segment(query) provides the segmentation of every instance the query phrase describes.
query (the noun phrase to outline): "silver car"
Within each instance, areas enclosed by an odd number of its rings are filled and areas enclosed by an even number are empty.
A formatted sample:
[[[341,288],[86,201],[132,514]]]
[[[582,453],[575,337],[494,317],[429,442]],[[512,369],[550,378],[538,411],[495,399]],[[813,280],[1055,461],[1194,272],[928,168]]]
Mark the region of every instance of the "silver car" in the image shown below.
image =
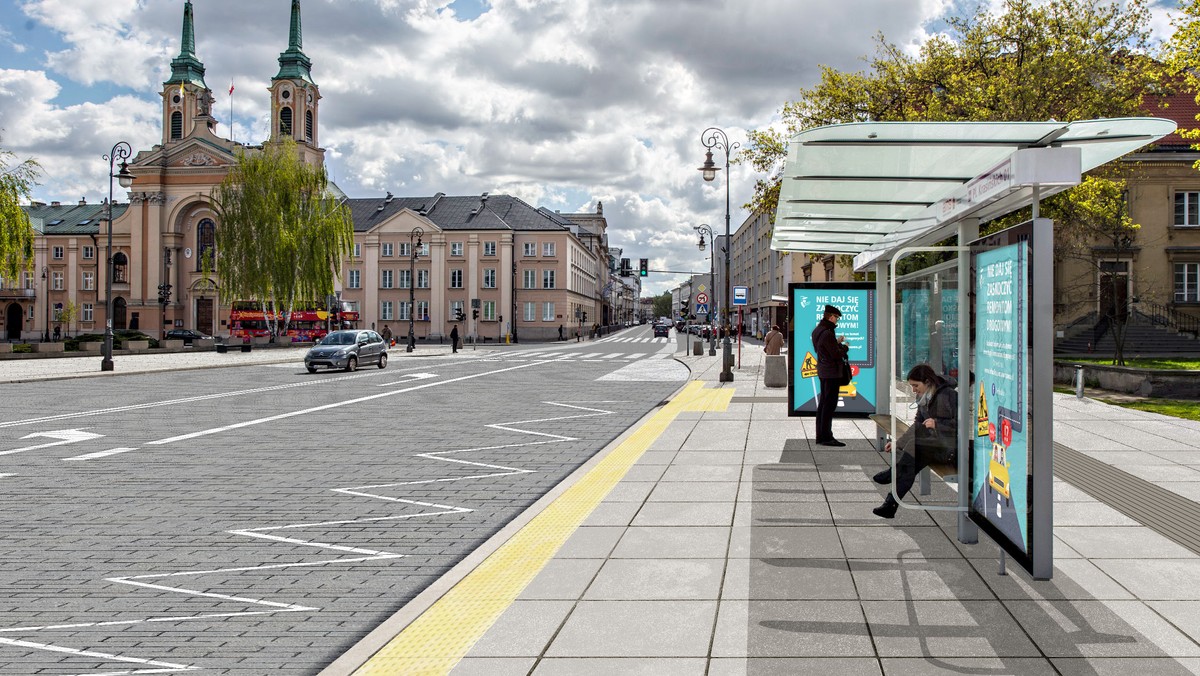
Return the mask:
[[[310,349],[305,357],[305,367],[311,374],[321,367],[355,371],[360,365],[375,364],[381,369],[386,367],[388,356],[386,343],[378,333],[368,330],[341,330],[329,333]]]

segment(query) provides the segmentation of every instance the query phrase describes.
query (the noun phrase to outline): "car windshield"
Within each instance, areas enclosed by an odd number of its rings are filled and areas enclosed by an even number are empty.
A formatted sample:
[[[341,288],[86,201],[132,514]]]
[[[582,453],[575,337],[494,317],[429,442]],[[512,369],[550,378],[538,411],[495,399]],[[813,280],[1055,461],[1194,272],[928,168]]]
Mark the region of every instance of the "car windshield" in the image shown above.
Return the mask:
[[[356,334],[352,332],[337,332],[329,334],[319,342],[323,345],[351,345],[356,343]]]

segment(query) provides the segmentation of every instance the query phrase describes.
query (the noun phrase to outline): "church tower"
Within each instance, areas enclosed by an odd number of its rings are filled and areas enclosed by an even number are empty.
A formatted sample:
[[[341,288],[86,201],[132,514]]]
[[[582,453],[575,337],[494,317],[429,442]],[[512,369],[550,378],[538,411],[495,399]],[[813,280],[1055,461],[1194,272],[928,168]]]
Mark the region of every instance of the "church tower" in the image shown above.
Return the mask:
[[[272,79],[270,90],[272,102],[272,122],[271,139],[277,141],[289,136],[300,147],[301,155],[308,162],[323,163],[324,153],[318,142],[318,108],[320,97],[318,86],[313,82],[310,70],[312,62],[302,50],[301,12],[299,0],[292,0],[288,49],[279,56],[280,71]]]
[[[171,78],[163,85],[163,144],[168,145],[179,142],[191,135],[198,124],[210,130],[215,126],[215,121],[211,116],[212,94],[204,81],[205,67],[196,56],[192,2],[188,0],[185,4],[180,54],[171,61]]]

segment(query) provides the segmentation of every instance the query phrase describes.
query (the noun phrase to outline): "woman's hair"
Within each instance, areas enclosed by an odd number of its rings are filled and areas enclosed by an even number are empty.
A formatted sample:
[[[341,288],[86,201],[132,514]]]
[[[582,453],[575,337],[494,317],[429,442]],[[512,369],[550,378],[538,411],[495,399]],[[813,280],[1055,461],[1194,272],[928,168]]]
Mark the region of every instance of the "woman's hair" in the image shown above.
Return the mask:
[[[916,381],[928,384],[932,384],[936,387],[940,387],[944,385],[946,381],[933,368],[927,364],[922,363],[915,366],[908,373],[907,380],[912,381]]]

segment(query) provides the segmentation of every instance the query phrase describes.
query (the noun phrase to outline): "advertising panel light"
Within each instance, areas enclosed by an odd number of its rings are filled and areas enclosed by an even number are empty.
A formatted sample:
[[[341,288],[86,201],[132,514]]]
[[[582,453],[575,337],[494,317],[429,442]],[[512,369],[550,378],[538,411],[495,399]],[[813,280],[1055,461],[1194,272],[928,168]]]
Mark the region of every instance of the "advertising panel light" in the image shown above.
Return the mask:
[[[822,318],[825,305],[836,306],[842,313],[835,333],[844,337],[849,348],[848,358],[851,366],[852,382],[840,389],[836,415],[868,415],[876,412],[875,284],[858,282],[829,283],[793,283],[789,285],[789,307],[791,318],[789,329],[789,416],[815,415],[820,383],[816,371],[816,354],[810,335]]]

